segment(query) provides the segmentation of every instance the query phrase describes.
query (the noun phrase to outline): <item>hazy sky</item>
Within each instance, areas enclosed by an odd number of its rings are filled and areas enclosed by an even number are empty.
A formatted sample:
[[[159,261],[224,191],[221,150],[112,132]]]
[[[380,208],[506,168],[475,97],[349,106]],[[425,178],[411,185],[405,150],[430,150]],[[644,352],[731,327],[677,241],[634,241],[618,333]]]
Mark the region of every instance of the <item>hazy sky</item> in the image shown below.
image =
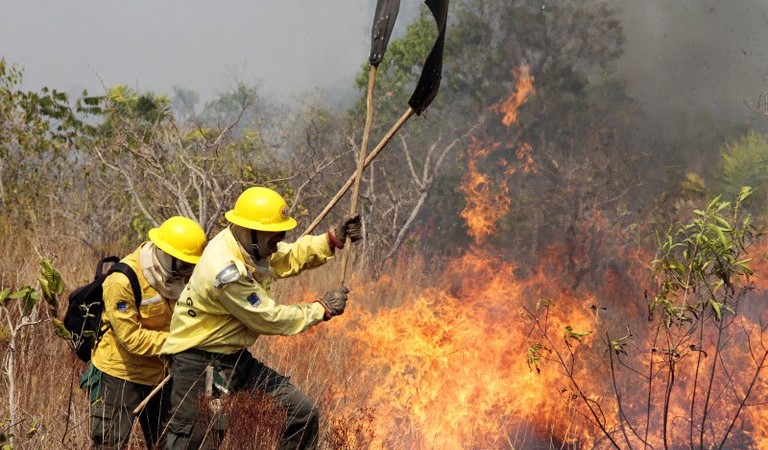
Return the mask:
[[[370,30],[375,0],[285,0],[228,0],[224,1],[180,0],[153,1],[145,0],[118,1],[112,0],[0,0],[0,56],[24,68],[25,87],[32,89],[48,86],[79,94],[83,87],[97,93],[103,92],[102,85],[126,84],[135,88],[170,94],[175,85],[196,91],[206,100],[227,89],[234,80],[261,83],[265,93],[290,98],[308,90],[352,90],[352,80],[367,59],[370,42]],[[420,4],[403,5],[401,19],[414,13]]]
[[[316,89],[338,96],[354,92],[351,81],[366,61],[375,0],[219,0],[116,1],[112,0],[0,0],[0,56],[25,68],[25,88],[55,87],[77,95],[83,87],[101,94],[103,85],[125,84],[138,89],[171,94],[174,84],[198,92],[204,101],[229,88],[234,80],[261,83],[264,93],[289,99]],[[627,37],[625,56],[620,65],[620,74],[629,80],[633,94],[650,111],[673,108],[717,115],[740,115],[749,113],[743,102],[768,89],[768,0],[608,0],[621,11]],[[422,1],[402,1],[398,27],[400,31],[414,16]]]

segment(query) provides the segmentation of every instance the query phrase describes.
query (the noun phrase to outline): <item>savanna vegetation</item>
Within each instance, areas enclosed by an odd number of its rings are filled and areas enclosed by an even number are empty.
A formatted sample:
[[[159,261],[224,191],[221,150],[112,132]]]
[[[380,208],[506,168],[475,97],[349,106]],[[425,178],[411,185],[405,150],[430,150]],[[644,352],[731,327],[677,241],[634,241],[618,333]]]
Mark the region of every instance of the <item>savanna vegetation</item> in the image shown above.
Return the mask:
[[[366,235],[351,255],[350,307],[345,315],[295,338],[262,337],[251,351],[291,379],[321,406],[321,448],[759,448],[768,441],[765,412],[766,308],[763,224],[768,214],[768,134],[757,126],[727,123],[699,132],[688,128],[657,135],[615,71],[625,40],[615,11],[600,2],[578,0],[542,6],[521,0],[456,0],[451,5],[440,94],[427,112],[404,127],[364,174],[359,205]],[[32,92],[20,88],[24,69],[0,58],[0,447],[5,448],[88,448],[87,400],[77,384],[83,367],[52,325],[68,292],[89,280],[99,256],[128,253],[167,217],[179,214],[196,219],[211,236],[225,225],[223,214],[246,186],[267,185],[283,193],[300,225],[289,238],[298,236],[354,171],[362,130],[367,69],[360,68],[358,102],[343,111],[309,100],[294,110],[275,109],[256,86],[241,83],[202,106],[196,94],[178,87],[173,93],[139,92],[123,85],[73,98],[53,88]],[[372,143],[376,143],[405,109],[435,34],[433,18],[425,11],[398,40],[391,42],[377,78]],[[273,445],[280,416],[265,399],[235,396],[228,400],[231,430],[222,448],[264,448]],[[332,264],[297,279],[281,281],[274,288],[279,301],[296,302],[317,296],[337,281],[338,265]],[[488,234],[474,235],[465,218],[475,203],[466,187],[471,176],[483,177],[474,193],[491,200]],[[505,104],[527,73],[534,86],[511,120],[505,116]],[[347,209],[346,199],[333,210],[320,229],[336,222]],[[459,409],[470,409],[463,428],[447,417]],[[487,377],[529,383],[493,389]],[[134,433],[132,448],[142,448],[140,433]],[[462,373],[462,388],[447,384]],[[483,260],[478,268],[466,256]],[[499,295],[488,289],[506,285]]]

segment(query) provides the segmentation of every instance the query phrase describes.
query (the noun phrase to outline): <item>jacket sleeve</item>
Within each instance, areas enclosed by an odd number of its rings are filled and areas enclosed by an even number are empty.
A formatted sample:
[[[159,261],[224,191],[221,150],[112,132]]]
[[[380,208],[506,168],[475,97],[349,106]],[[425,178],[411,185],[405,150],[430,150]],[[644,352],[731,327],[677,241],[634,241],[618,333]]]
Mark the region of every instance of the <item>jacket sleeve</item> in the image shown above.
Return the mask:
[[[138,355],[147,356],[156,356],[160,354],[160,349],[168,336],[168,332],[143,329],[139,321],[139,315],[130,283],[127,277],[120,273],[115,273],[109,276],[103,287],[103,296],[105,305],[104,312],[104,317],[109,323],[116,339],[128,352]]]
[[[320,266],[332,258],[334,253],[328,242],[326,235],[303,236],[293,243],[286,243],[282,242],[278,244],[277,251],[270,257],[270,265],[275,275],[279,278],[284,278],[294,276],[303,270],[310,269]]]
[[[244,277],[236,281],[221,287],[220,300],[225,309],[251,330],[259,334],[276,335],[294,335],[304,331],[322,320],[324,315],[324,307],[318,303],[285,305],[277,304],[268,294],[265,289],[252,279]]]

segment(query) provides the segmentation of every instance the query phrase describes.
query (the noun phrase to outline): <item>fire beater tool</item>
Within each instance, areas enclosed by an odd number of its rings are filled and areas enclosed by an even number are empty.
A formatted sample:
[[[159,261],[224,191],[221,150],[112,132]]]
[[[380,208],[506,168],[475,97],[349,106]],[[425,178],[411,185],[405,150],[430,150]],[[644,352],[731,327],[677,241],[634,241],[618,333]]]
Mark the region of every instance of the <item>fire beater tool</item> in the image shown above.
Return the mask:
[[[310,234],[349,189],[362,170],[369,165],[387,144],[395,134],[408,120],[413,114],[420,115],[431,103],[437,95],[442,77],[442,59],[444,46],[447,15],[449,0],[426,0],[425,2],[435,18],[439,34],[426,60],[416,87],[408,102],[409,106],[408,110],[399,118],[369,155],[365,157],[362,169],[358,168],[355,174],[351,177],[347,181],[316,218],[301,235]]]
[[[399,10],[400,0],[378,0],[372,28],[371,39],[371,49],[369,59],[369,71],[366,101],[366,114],[364,130],[356,170],[354,176],[354,187],[349,210],[350,216],[356,212],[360,183],[365,165],[366,155],[373,117],[373,94],[377,69],[379,64],[382,60]],[[348,252],[343,252],[342,257],[340,279],[340,284],[344,285],[348,260]]]
[[[359,183],[363,169],[370,163],[366,159],[366,153],[371,126],[373,111],[373,91],[377,67],[383,59],[394,24],[399,11],[400,0],[378,0],[371,35],[371,47],[369,59],[370,68],[369,73],[366,120],[364,133],[356,172],[353,178],[356,183],[349,214],[354,214],[356,207],[359,190]],[[132,414],[138,414],[171,378],[170,374],[160,382],[134,410]],[[341,285],[344,283],[347,261],[347,253],[343,253],[342,260]]]
[[[448,6],[449,0],[426,0],[425,3],[432,13],[436,21],[439,33],[435,43],[426,60],[418,83],[408,103],[410,107],[396,122],[370,154],[366,158],[365,153],[366,141],[361,146],[361,153],[355,174],[349,178],[343,187],[333,198],[321,213],[302,235],[310,233],[325,217],[330,210],[349,189],[355,180],[359,183],[359,179],[365,167],[369,165],[387,144],[398,130],[402,127],[413,114],[420,115],[431,103],[437,95],[442,77],[442,62]],[[377,39],[376,34],[377,19],[375,19],[372,35],[372,47],[369,61],[372,67],[377,67],[383,56],[399,6],[399,2],[383,0],[378,3],[376,17],[379,17],[380,5],[382,11],[389,11],[389,16],[384,19],[392,23],[381,24],[382,30],[388,30]],[[134,414],[138,414],[146,405],[149,401],[172,378],[169,373],[134,410]],[[371,96],[373,75],[369,74],[369,97]],[[369,134],[370,128],[368,117],[371,112],[366,113],[366,126]],[[354,212],[356,204],[349,209]],[[390,3],[397,5],[394,10]],[[342,273],[342,283],[344,278],[344,273]],[[367,102],[372,104],[372,99]]]

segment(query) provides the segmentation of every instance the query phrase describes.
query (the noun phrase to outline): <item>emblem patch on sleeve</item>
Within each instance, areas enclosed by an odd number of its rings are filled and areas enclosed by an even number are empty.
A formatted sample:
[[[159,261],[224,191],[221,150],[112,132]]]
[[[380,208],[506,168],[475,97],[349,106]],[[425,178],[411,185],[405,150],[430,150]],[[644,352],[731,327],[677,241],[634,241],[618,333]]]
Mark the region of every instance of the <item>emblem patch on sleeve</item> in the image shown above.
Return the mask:
[[[215,287],[220,288],[225,285],[233,282],[239,279],[241,275],[237,267],[233,262],[217,274],[215,278]]]
[[[256,292],[253,292],[248,295],[246,299],[250,305],[255,307],[256,306],[262,301]]]
[[[125,301],[118,301],[116,305],[116,309],[121,312],[125,312],[127,309],[127,302]]]

